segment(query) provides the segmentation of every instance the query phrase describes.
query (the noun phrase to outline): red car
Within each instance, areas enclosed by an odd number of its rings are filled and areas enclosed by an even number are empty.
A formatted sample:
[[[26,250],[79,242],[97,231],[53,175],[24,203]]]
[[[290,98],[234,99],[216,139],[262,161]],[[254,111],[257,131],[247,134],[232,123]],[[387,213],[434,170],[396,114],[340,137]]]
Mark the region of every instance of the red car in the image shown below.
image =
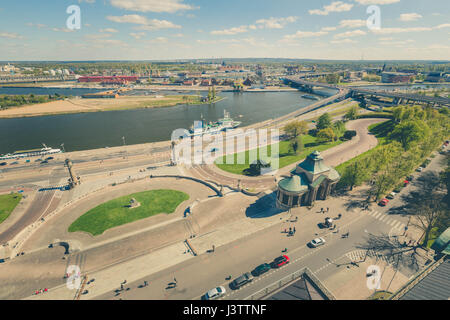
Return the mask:
[[[388,204],[389,200],[385,198],[383,198],[378,204],[381,206],[386,206]]]
[[[279,257],[278,257],[271,263],[271,267],[274,268],[278,268],[289,263],[290,260],[288,256],[284,255]]]

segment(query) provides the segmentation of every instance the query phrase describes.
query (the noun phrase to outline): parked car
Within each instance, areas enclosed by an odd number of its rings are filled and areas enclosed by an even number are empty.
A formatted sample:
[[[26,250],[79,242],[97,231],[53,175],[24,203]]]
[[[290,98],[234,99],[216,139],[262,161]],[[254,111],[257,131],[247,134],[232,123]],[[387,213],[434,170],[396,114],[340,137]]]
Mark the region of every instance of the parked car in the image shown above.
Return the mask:
[[[274,259],[275,260],[271,263],[271,267],[274,268],[278,268],[289,263],[290,260],[288,256],[287,255],[283,255],[283,256],[278,257]]]
[[[385,198],[384,198],[377,204],[380,206],[386,206],[388,204],[389,200]]]
[[[391,192],[390,194],[385,197],[388,199],[394,199],[396,194],[395,192]]]
[[[20,163],[16,161],[15,161],[9,164],[12,165],[16,165]]]
[[[49,161],[45,160],[40,163],[41,164],[48,164],[48,162]]]
[[[410,181],[410,182],[414,180],[414,176],[411,175],[407,177],[406,180]]]
[[[0,166],[4,166],[7,165],[7,162],[2,162],[1,161]]]
[[[244,273],[244,274],[234,280],[230,283],[230,288],[234,290],[238,289],[248,283],[252,282],[253,280],[253,276],[249,273]]]
[[[421,172],[424,170],[422,169],[424,168],[420,167],[416,169],[417,172]]]
[[[47,157],[46,160],[52,160],[55,158],[51,156],[49,157]]]
[[[226,290],[223,286],[219,286],[208,291],[202,298],[202,300],[212,300],[217,299],[221,297],[226,294]]]
[[[322,238],[321,237],[311,240],[309,244],[313,247],[314,247],[314,248],[325,244],[327,242]]]
[[[35,162],[41,162],[43,160],[39,158],[40,159],[36,159]]]
[[[254,277],[259,276],[263,274],[271,269],[271,266],[269,264],[265,263],[263,263],[255,268],[251,273]]]

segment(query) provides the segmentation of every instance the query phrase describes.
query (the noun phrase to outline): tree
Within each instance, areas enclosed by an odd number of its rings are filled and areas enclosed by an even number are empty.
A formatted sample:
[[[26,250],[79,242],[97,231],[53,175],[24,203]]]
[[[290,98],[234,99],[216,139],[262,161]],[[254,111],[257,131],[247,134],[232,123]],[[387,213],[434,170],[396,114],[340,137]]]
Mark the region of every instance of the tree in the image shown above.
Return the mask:
[[[346,167],[339,182],[340,186],[347,187],[353,190],[354,186],[360,185],[364,181],[369,177],[369,169],[367,165],[369,163],[360,161],[356,161],[350,165]]]
[[[292,139],[290,143],[290,147],[294,152],[296,155],[298,152],[298,151],[302,150],[304,147],[301,136],[300,136],[295,139]]]
[[[440,225],[448,226],[450,224],[448,203],[445,200],[447,188],[440,178],[438,172],[428,171],[419,176],[415,182],[416,188],[409,193],[402,196],[402,199],[405,205],[402,209],[404,212],[413,216],[410,223],[424,232],[423,242],[426,247],[432,230]]]
[[[336,139],[342,136],[346,130],[345,123],[343,121],[339,120],[333,124],[333,129],[335,133],[335,139]]]
[[[352,106],[349,111],[344,115],[344,118],[348,120],[354,120],[358,118],[358,111],[356,106]]]
[[[336,135],[332,128],[326,128],[321,130],[317,133],[317,137],[320,142],[327,142],[335,140]]]
[[[427,124],[423,121],[419,120],[409,120],[401,123],[396,126],[391,134],[391,138],[392,138],[400,142],[405,150],[408,150],[411,146],[411,145],[424,139],[428,137],[430,133],[430,129]]]
[[[332,125],[332,123],[330,115],[327,113],[323,113],[319,118],[317,122],[316,128],[319,130],[325,129],[326,128],[330,128]]]
[[[295,139],[300,135],[306,134],[308,131],[308,125],[306,121],[293,121],[283,127],[285,128],[283,128],[285,132],[291,139]]]

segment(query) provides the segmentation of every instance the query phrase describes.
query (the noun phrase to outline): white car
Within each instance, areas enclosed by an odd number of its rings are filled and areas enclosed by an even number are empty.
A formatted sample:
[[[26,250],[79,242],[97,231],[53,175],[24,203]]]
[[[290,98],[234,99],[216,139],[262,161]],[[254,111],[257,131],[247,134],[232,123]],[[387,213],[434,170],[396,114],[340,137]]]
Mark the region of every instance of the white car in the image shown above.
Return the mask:
[[[312,245],[310,246],[317,247],[325,244],[326,241],[324,239],[320,237],[320,238],[313,239],[310,243]]]
[[[422,172],[423,168],[424,167],[420,167],[415,170],[418,172]]]
[[[212,300],[217,299],[226,294],[226,291],[224,287],[223,286],[219,286],[219,287],[212,289],[207,292],[204,297],[207,300]]]

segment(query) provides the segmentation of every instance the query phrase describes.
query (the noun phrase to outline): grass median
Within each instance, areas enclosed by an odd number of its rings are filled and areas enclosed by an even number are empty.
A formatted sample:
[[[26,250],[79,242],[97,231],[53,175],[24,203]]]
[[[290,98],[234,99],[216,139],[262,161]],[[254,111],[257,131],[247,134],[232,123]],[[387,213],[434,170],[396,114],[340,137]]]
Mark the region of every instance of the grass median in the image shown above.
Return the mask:
[[[173,213],[178,206],[183,202],[189,199],[189,196],[184,192],[173,190],[161,189],[148,191],[132,194],[111,200],[96,207],[84,214],[69,226],[69,232],[74,232],[81,231],[89,233],[95,236],[101,234],[105,231],[112,228],[152,216],[162,213],[168,214]],[[128,207],[132,198],[136,199],[140,204],[140,206],[132,209]]]
[[[279,142],[279,169],[306,158],[307,155],[316,150],[323,151],[339,144],[343,142],[339,140],[331,142],[323,143],[318,142],[316,137],[309,135],[302,136],[302,140],[304,147],[296,153],[293,152],[290,147],[290,141],[283,141]],[[245,162],[242,164],[237,164],[240,153],[234,154],[234,164],[226,164],[226,156],[221,158],[222,164],[216,159],[215,165],[222,170],[235,174],[246,175],[246,170],[250,168],[249,157],[249,152],[248,149],[245,153]],[[266,159],[265,154],[266,152],[262,151],[262,155],[260,155],[261,148],[257,150],[257,158]],[[267,146],[267,159],[268,158],[272,157],[271,150],[271,146]]]
[[[11,213],[19,203],[20,202],[22,198],[22,194],[16,193],[12,193],[14,194],[8,194],[0,195],[0,223],[1,223],[7,219]]]

